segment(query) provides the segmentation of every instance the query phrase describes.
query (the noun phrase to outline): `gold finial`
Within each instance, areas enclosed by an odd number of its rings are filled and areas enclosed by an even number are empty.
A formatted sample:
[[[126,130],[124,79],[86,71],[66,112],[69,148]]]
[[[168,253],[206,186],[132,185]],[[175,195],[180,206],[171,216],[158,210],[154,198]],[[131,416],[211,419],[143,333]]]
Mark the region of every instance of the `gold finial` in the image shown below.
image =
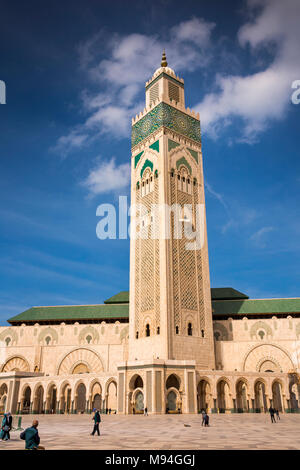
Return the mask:
[[[163,51],[161,65],[162,67],[166,67],[168,64],[166,59],[165,48]]]

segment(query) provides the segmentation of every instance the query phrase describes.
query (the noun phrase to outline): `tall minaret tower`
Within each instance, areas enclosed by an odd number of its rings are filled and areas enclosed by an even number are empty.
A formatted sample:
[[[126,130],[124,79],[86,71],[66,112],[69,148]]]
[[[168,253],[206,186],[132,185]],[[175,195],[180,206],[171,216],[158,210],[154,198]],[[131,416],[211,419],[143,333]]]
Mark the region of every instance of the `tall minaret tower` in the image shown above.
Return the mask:
[[[161,65],[146,84],[146,108],[132,120],[131,200],[131,205],[143,205],[143,211],[140,215],[139,232],[136,237],[131,236],[130,255],[130,310],[129,361],[174,360],[194,360],[198,369],[214,369],[214,352],[207,240],[205,214],[205,205],[200,126],[199,115],[185,107],[184,88],[184,81],[168,66],[165,53],[163,53]],[[178,219],[169,213],[169,208],[177,203],[182,209],[180,220],[183,224],[190,224],[192,230],[197,229],[196,206],[202,207],[202,246],[195,250],[186,249],[190,240],[183,235],[181,239],[174,235],[174,225]],[[160,205],[159,224],[151,209],[152,205]]]

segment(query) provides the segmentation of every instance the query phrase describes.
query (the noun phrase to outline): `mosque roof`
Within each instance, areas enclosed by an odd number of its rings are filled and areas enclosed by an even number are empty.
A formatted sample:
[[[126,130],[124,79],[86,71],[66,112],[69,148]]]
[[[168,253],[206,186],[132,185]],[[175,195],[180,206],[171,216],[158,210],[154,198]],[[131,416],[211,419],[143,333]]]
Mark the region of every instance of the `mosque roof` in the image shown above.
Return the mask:
[[[9,319],[8,322],[13,325],[41,323],[54,323],[79,321],[83,322],[116,321],[128,321],[129,317],[129,291],[122,291],[117,294],[104,301],[104,304],[90,305],[45,306],[33,307]],[[246,316],[253,315],[259,317],[259,315],[284,314],[300,314],[300,298],[270,299],[250,299],[247,295],[236,290],[230,287],[224,288],[211,288],[213,314],[214,318],[227,317]]]
[[[129,303],[125,304],[113,304],[105,305],[106,304],[93,305],[45,306],[33,307],[9,319],[8,322],[12,324],[51,322],[61,322],[83,320],[87,322],[102,319],[106,321],[128,320],[129,316]]]
[[[224,301],[225,300],[213,300],[212,302],[213,316],[224,316],[226,317],[231,316],[233,317],[239,315],[247,316],[252,314],[256,316],[267,314],[291,314],[293,313],[300,314],[300,298],[282,298],[277,299],[248,299],[244,300],[240,299]]]

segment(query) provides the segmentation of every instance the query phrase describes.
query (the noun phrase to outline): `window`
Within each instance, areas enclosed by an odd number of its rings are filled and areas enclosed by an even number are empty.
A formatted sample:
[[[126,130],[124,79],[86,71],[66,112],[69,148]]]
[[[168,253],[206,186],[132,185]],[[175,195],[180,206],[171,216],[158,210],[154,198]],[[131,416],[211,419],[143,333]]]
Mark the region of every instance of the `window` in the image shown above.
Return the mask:
[[[150,327],[148,323],[146,326],[146,337],[149,337],[150,335]]]
[[[92,336],[90,335],[89,334],[86,338],[87,343],[90,344],[92,340]]]
[[[265,336],[265,332],[262,330],[261,329],[258,333],[258,335],[259,335],[261,340],[263,340],[264,336]]]
[[[11,341],[11,338],[9,337],[8,336],[5,340],[6,346],[10,346],[9,345]]]
[[[178,333],[179,335],[179,328],[177,325],[175,329],[177,335]]]
[[[174,102],[179,102],[179,86],[178,86],[173,83],[169,81],[168,83],[168,87],[169,97],[170,99],[176,101]]]
[[[159,336],[160,332],[160,327],[158,325],[157,329],[157,333]]]
[[[136,335],[136,339],[140,338],[139,337],[139,332],[137,330]]]
[[[188,323],[188,335],[191,336],[192,336],[192,324],[190,323]]]
[[[45,339],[46,344],[49,345],[51,341],[51,337],[49,336],[48,335]]]
[[[215,332],[214,335],[216,341],[218,341],[220,337],[220,333],[219,332]]]
[[[203,339],[204,337],[204,330],[202,328],[201,333]]]
[[[159,84],[157,81],[150,89],[150,104],[158,99],[159,95]]]

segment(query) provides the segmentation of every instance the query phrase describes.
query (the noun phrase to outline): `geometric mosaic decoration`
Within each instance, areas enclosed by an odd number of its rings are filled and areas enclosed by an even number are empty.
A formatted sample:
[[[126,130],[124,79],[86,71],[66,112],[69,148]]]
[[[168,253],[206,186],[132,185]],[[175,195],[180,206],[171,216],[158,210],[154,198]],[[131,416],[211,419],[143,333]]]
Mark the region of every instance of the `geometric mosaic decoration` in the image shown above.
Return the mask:
[[[198,164],[198,152],[195,151],[189,148],[187,148],[187,149],[196,161]]]
[[[137,123],[132,126],[132,147],[141,142],[151,134],[163,126],[189,138],[197,142],[201,142],[200,124],[198,120],[182,112],[163,102],[161,102],[141,119]]]
[[[186,166],[189,170],[191,175],[192,173],[192,169],[191,167],[185,158],[186,157],[182,157],[176,161],[176,165],[177,169],[181,166],[179,165],[183,165]]]
[[[180,144],[170,139],[168,139],[168,150],[169,152],[173,149],[179,146]]]
[[[148,167],[152,170],[150,171],[153,171],[153,163],[147,159],[145,160],[147,161],[145,161],[140,174],[142,178],[142,176],[146,168]]]
[[[159,151],[159,140],[157,140],[157,141],[150,145],[149,148],[157,151],[158,153]]]
[[[144,152],[143,150],[142,152],[141,152],[135,156],[135,162],[134,160],[135,167],[135,169],[141,157]]]

